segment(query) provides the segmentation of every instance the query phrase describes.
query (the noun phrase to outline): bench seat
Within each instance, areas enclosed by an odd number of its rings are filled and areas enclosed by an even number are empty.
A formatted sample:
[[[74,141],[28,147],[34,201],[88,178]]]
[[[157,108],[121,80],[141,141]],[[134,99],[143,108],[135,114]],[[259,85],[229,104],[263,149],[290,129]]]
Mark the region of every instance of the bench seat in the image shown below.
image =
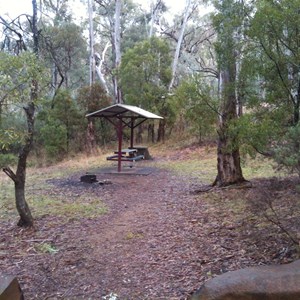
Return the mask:
[[[144,159],[144,155],[139,155],[137,156],[129,157],[121,156],[121,161],[136,161]],[[118,155],[112,155],[114,156],[110,156],[105,159],[113,161],[118,161]]]

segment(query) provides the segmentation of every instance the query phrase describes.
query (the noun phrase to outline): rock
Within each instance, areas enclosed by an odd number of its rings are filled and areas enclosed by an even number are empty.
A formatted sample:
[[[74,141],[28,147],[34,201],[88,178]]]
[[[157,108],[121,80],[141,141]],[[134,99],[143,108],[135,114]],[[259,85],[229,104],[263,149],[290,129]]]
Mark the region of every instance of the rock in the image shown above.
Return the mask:
[[[19,285],[17,278],[16,278],[12,276],[0,275],[0,300],[22,300],[24,299],[23,294]]]
[[[112,184],[112,181],[108,180],[103,180],[98,182],[100,183],[98,184],[103,185],[107,185]]]
[[[226,273],[218,276],[208,281],[192,296],[191,300],[293,300],[300,299],[300,259],[290,264],[271,266],[262,266],[247,268]]]

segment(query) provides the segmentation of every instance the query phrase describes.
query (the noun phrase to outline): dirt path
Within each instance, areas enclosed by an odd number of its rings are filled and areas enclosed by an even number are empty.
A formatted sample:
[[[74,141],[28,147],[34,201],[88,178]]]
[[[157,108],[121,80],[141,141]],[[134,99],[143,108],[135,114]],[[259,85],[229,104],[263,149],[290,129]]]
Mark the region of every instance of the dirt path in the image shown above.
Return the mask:
[[[235,200],[230,199],[230,206],[222,207],[223,203],[227,203],[232,191],[225,191],[214,197],[216,201],[211,201],[205,195],[197,196],[190,194],[190,178],[179,177],[166,170],[155,169],[148,176],[98,175],[98,180],[107,179],[113,183],[106,185],[79,183],[77,174],[63,180],[52,179],[53,189],[74,194],[74,199],[83,192],[93,197],[100,197],[109,209],[108,213],[96,218],[79,218],[61,219],[47,215],[37,221],[37,230],[24,231],[12,224],[1,231],[0,245],[6,245],[10,251],[1,255],[0,266],[7,274],[17,275],[21,282],[26,299],[155,299],[185,299],[208,278],[216,274],[254,264],[278,261],[278,247],[279,240],[278,231],[269,232],[250,223],[248,212],[239,216],[236,210],[245,191],[235,193]],[[56,251],[44,253],[37,252],[35,244],[42,241],[51,244]]]
[[[166,172],[157,170],[148,176],[137,176],[129,184],[129,192],[125,193],[124,189],[118,189],[113,192],[112,198],[114,210],[103,230],[103,234],[93,230],[90,234],[91,243],[96,261],[102,266],[102,271],[99,277],[102,287],[106,286],[106,294],[113,292],[119,295],[121,299],[178,299],[186,297],[190,287],[184,282],[189,276],[189,280],[196,278],[200,271],[192,265],[187,266],[184,256],[189,256],[189,251],[196,251],[194,242],[197,237],[186,231],[190,225],[182,210],[183,201],[188,200],[188,184]],[[115,178],[122,181],[125,179]],[[109,261],[109,264],[103,263]]]

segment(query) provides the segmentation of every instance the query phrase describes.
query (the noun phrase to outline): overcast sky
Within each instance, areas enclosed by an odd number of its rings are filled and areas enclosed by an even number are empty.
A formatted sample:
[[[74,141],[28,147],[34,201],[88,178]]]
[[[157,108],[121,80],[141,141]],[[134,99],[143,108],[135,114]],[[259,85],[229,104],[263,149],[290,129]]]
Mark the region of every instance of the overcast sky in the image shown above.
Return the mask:
[[[31,13],[32,9],[32,4],[31,0],[0,0],[0,11],[2,16],[4,13],[8,13],[10,17],[14,17],[19,15],[23,13]],[[175,13],[183,9],[185,4],[186,0],[165,0],[166,5],[170,8],[172,13]],[[142,4],[145,8],[149,8],[151,0],[134,0],[134,2]]]

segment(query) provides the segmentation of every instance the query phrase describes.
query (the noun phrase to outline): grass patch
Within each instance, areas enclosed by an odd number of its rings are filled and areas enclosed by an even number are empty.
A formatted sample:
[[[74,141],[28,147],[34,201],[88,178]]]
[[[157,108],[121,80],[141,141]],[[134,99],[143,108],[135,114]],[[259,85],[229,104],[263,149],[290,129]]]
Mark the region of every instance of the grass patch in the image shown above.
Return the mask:
[[[128,232],[125,237],[127,239],[125,240],[139,239],[144,237],[143,234],[140,233]]]
[[[90,194],[86,193],[79,196],[72,192],[72,190],[65,193],[58,194],[57,191],[53,192],[53,186],[46,181],[55,178],[63,178],[80,171],[84,173],[93,165],[101,165],[102,161],[101,157],[82,157],[72,161],[68,161],[52,166],[45,168],[27,168],[27,175],[25,192],[27,201],[32,212],[34,218],[40,217],[44,215],[50,215],[71,218],[94,218],[107,212],[107,209],[100,199],[92,199]],[[12,180],[3,173],[0,176],[0,218],[8,220],[18,216],[16,209],[15,203],[14,184]]]
[[[180,175],[188,175],[194,178],[198,179],[202,182],[206,184],[213,182],[216,175],[215,159],[210,158],[206,159],[193,159],[170,161],[159,163],[159,166],[165,168],[172,170]]]
[[[42,195],[40,196],[28,197],[28,203],[35,217],[40,217],[44,215],[49,215],[62,217],[73,218],[95,218],[107,212],[107,207],[103,204],[101,200],[97,199],[87,199],[87,196],[83,196],[75,198],[71,201],[67,199],[63,196],[57,197],[53,197],[46,195]]]
[[[254,159],[247,157],[246,159],[242,160],[242,166],[243,174],[246,179],[261,178],[265,178],[277,176],[284,176],[288,175],[285,172],[281,171],[280,172],[276,170],[276,167],[274,161],[264,157],[257,155],[258,156]]]
[[[169,158],[167,157],[165,161],[161,161],[157,163],[158,167],[166,168],[174,171],[180,175],[188,175],[199,180],[205,184],[209,184],[213,182],[217,174],[217,158],[215,148],[208,147],[204,147],[197,151],[177,151],[178,160],[176,156]],[[255,159],[248,157],[242,160],[242,165],[241,163],[243,174],[245,179],[250,180],[256,178],[267,178],[277,176],[286,176],[287,174],[282,171],[277,171],[274,162],[271,160],[258,155]]]
[[[54,246],[48,243],[43,243],[36,245],[35,248],[37,251],[43,253],[56,254],[59,250],[54,247]]]

